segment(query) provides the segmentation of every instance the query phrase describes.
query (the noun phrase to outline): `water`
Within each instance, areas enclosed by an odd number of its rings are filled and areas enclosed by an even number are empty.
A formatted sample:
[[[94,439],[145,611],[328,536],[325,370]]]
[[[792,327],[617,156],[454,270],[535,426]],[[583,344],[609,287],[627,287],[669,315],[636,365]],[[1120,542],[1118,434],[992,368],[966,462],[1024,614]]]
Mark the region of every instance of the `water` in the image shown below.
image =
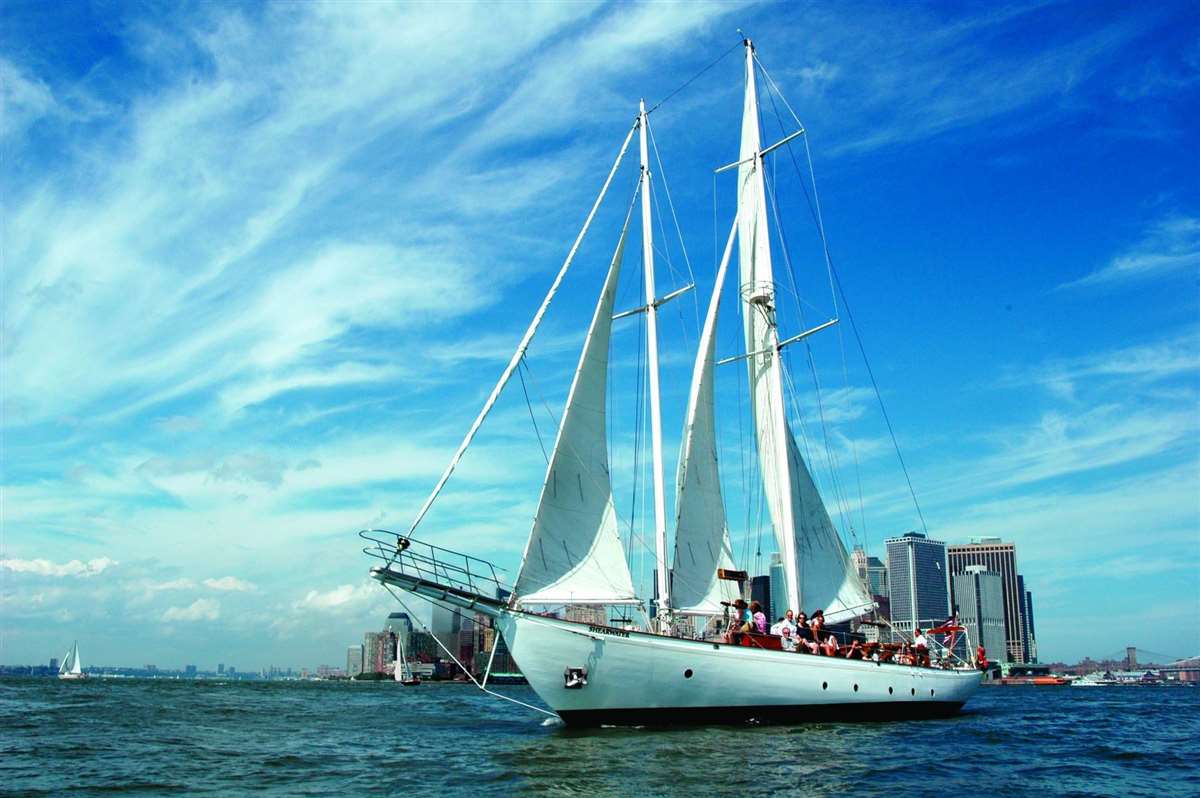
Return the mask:
[[[200,681],[0,679],[0,796],[166,794],[544,796],[741,796],[773,793],[820,796],[943,795],[958,787],[977,796],[1200,796],[1200,689],[1108,688],[981,688],[962,716],[947,720],[898,723],[650,730],[627,729],[569,730],[527,710],[483,695],[469,685],[431,684],[406,689],[392,683],[282,682],[269,683]],[[528,688],[510,687],[509,694],[535,702]]]

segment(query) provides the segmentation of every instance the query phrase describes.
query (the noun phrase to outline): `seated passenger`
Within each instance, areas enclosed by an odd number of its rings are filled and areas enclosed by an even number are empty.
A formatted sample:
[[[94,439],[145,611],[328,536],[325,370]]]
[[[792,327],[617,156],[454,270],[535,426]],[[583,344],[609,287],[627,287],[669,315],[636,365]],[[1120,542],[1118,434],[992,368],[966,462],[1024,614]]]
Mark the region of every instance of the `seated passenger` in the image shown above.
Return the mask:
[[[766,634],[768,631],[768,625],[766,617],[759,602],[753,601],[750,606],[750,610],[752,615],[753,631],[759,634]]]
[[[838,642],[834,635],[830,634],[823,645],[823,653],[827,656],[836,656],[838,652],[839,648]]]
[[[849,648],[847,648],[844,656],[848,659],[862,659],[863,655],[863,648],[858,640],[853,640]]]
[[[770,634],[776,636],[780,636],[783,634],[784,624],[784,618],[780,617],[770,628]]]
[[[797,642],[791,631],[790,627],[783,625],[781,632],[781,644],[782,650],[789,652],[795,652],[797,649]]]
[[[792,633],[794,634],[796,630],[796,621],[792,610],[788,608],[782,621],[783,624],[791,629]]]
[[[823,639],[824,622],[823,611],[818,608],[813,614],[809,622],[810,631],[812,635],[812,639],[819,642]]]

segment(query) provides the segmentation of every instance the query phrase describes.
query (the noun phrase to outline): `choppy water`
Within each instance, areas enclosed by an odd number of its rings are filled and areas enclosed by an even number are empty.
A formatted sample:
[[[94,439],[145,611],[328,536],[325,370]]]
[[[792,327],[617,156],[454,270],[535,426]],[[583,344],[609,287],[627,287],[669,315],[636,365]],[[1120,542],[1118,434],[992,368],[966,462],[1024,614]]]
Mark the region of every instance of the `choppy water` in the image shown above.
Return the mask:
[[[612,729],[569,731],[519,707],[487,697],[467,685],[431,684],[410,690],[391,683],[223,683],[208,681],[91,680],[77,684],[48,679],[0,679],[0,795],[250,794],[261,795],[437,795],[736,796],[774,794],[858,796],[884,795],[947,796],[958,787],[977,796],[1200,796],[1200,689],[1106,688],[982,688],[960,718],[923,722],[660,730]],[[527,688],[513,687],[510,694],[535,701]]]

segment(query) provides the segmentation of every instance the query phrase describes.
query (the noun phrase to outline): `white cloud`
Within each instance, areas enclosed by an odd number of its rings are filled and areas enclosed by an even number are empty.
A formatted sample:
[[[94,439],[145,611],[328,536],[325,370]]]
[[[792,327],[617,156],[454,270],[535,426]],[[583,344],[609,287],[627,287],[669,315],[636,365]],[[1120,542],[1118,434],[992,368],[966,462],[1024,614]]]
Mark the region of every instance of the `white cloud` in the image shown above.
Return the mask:
[[[7,59],[0,57],[0,138],[16,137],[39,118],[53,111],[56,105],[54,97],[48,86],[40,79]]]
[[[346,584],[324,592],[313,590],[308,592],[296,605],[296,609],[307,610],[342,611],[357,610],[374,601],[379,599],[383,589],[369,582],[368,584]]]
[[[1077,288],[1109,285],[1162,276],[1174,273],[1200,274],[1200,218],[1172,214],[1153,223],[1141,239],[1126,251],[1115,257],[1104,267],[1080,279],[1063,284],[1060,288]]]
[[[162,621],[178,621],[189,622],[218,620],[220,613],[220,603],[213,599],[197,599],[186,607],[170,607],[162,615]]]
[[[219,578],[213,578],[205,579],[203,584],[210,588],[217,590],[226,591],[251,592],[257,589],[256,585],[233,576],[226,576]]]
[[[73,560],[61,564],[44,559],[8,559],[0,560],[0,568],[20,573],[25,573],[44,576],[61,577],[79,576],[88,577],[99,574],[109,568],[118,564],[115,560],[104,557],[87,561]]]

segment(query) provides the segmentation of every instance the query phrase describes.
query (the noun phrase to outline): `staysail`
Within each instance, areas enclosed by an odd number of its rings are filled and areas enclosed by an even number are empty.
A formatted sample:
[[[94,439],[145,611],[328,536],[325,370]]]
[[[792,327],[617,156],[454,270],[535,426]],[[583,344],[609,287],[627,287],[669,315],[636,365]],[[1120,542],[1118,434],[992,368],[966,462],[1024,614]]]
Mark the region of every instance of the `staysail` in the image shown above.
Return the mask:
[[[591,604],[638,603],[619,536],[611,486],[606,435],[606,385],[614,299],[626,239],[627,221],[613,258],[582,351],[552,452],[535,519],[514,590],[517,602],[524,604],[586,603]]]
[[[797,447],[786,414],[776,313],[777,306],[767,222],[766,194],[763,174],[753,47],[746,46],[746,88],[738,174],[738,228],[740,275],[750,392],[763,487],[785,573],[787,601],[791,610],[823,609],[827,621],[835,622],[859,615],[873,606],[853,567]]]
[[[735,568],[727,526],[718,467],[714,413],[714,370],[716,329],[719,304],[737,225],[731,231],[718,272],[701,336],[693,373],[677,475],[675,547],[671,583],[671,605],[677,613],[688,615],[716,615],[723,611],[721,601],[734,602],[739,596],[736,582],[717,579],[717,570]]]

